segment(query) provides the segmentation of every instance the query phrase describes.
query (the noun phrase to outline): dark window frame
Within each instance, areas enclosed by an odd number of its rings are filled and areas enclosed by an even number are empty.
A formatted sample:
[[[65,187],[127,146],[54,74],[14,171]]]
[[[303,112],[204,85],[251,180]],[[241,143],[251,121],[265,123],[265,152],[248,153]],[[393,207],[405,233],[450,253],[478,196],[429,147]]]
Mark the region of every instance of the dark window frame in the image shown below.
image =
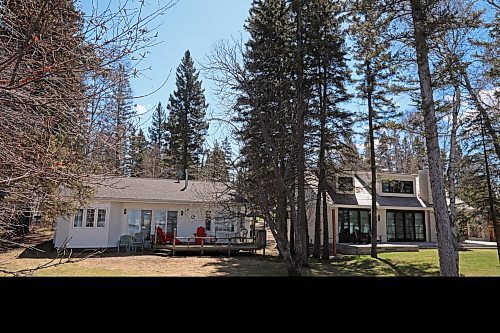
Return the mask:
[[[381,180],[381,185],[382,193],[408,194],[415,194],[414,188],[414,184],[413,180],[407,181],[409,180],[383,180],[382,182]]]
[[[409,210],[386,210],[386,221],[387,239],[388,241],[413,242],[425,242],[427,238],[426,233],[426,217],[425,211]],[[417,235],[415,219],[415,214],[421,214],[422,218],[422,234],[421,232],[422,239],[417,239]],[[403,233],[402,238],[397,231],[396,224],[396,214],[402,214],[402,227]],[[407,214],[412,214],[410,219],[412,223],[411,229],[413,234],[413,238],[411,240],[407,235],[407,231],[409,226],[407,224]],[[391,237],[389,233],[389,213],[393,213],[393,228],[394,232]],[[418,235],[420,236],[420,232]]]
[[[337,187],[339,191],[348,192],[350,192],[354,190],[354,178],[349,176],[344,176],[342,177],[338,177],[337,183],[338,185]],[[349,179],[349,182],[347,182],[347,179]]]
[[[353,230],[358,229],[362,232],[361,217],[361,212],[367,212],[368,218],[368,223],[369,231],[367,232],[371,233],[371,223],[370,216],[371,212],[369,209],[355,208],[339,208],[338,211],[338,231],[339,233],[347,229],[351,234],[350,227],[352,223],[354,225]],[[351,222],[350,215],[350,211],[357,212],[356,218],[356,222],[355,226],[352,220]],[[345,222],[343,218],[343,212],[347,212],[349,221],[348,222],[347,228],[346,229]]]

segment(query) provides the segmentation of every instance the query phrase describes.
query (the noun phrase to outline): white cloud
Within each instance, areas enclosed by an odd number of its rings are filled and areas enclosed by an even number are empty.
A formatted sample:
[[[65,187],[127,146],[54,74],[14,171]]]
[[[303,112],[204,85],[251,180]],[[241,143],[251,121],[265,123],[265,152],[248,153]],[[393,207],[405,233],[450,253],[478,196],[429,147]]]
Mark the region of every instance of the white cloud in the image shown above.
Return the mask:
[[[139,104],[135,104],[134,106],[136,111],[138,115],[142,115],[146,113],[147,111],[147,107],[144,105]]]

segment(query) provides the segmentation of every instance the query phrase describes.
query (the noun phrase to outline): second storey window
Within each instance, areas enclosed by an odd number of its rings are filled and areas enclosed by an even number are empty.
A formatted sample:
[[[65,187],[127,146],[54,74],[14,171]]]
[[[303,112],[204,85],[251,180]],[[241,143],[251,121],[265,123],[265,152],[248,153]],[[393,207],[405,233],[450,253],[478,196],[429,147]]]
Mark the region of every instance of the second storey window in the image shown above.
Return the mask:
[[[341,191],[353,191],[354,188],[353,179],[352,177],[339,177],[338,180],[338,190]]]
[[[387,181],[382,181],[382,192],[385,193],[395,193],[410,194],[414,194],[413,183],[413,181],[409,181],[391,180],[392,181],[385,180]]]

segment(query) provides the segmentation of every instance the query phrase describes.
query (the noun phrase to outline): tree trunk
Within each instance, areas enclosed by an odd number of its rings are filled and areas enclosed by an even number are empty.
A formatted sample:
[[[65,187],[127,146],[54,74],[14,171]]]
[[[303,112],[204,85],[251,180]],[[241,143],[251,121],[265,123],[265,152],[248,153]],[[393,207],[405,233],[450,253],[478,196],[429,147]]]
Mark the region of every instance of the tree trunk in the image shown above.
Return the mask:
[[[461,103],[461,96],[459,87],[455,85],[455,91],[454,102],[452,108],[452,127],[450,141],[450,151],[448,173],[450,208],[450,223],[451,227],[458,231],[455,226],[456,220],[456,190],[455,186],[456,180],[456,157],[457,139],[458,117],[459,112]]]
[[[298,213],[297,211],[298,222],[295,229],[295,245],[297,264],[302,267],[308,267],[307,248],[307,222],[306,215],[305,192],[305,155],[304,144],[305,140],[304,135],[305,106],[303,92],[303,68],[302,33],[302,21],[301,17],[302,7],[301,0],[296,0],[297,16],[297,101],[297,137],[296,141],[297,157],[297,191]]]
[[[437,124],[435,113],[433,94],[428,57],[428,47],[426,39],[425,28],[426,22],[422,5],[421,0],[410,0],[411,4],[415,41],[420,87],[422,98],[422,107],[424,114],[425,131],[430,178],[436,224],[439,256],[440,272],[442,276],[459,276],[458,254],[455,244],[455,238],[450,223],[444,189],[444,185],[438,137]]]
[[[485,167],[487,182],[488,194],[489,210],[490,216],[493,226],[496,239],[497,247],[497,253],[500,262],[500,224],[498,223],[495,208],[495,202],[494,195],[491,184],[491,177],[489,169],[489,164],[486,147],[485,138],[483,118],[481,118],[481,128],[483,151],[485,163]]]
[[[321,180],[319,180],[318,184],[316,200],[315,219],[314,238],[313,257],[318,258],[320,258],[321,246],[321,198],[322,194],[321,189],[320,183],[321,185]]]
[[[368,110],[369,130],[370,152],[371,185],[371,234],[371,258],[377,258],[377,237],[378,233],[377,222],[377,199],[376,184],[377,180],[376,169],[375,150],[374,135],[374,126],[373,122],[375,116],[372,103],[372,94],[373,86],[370,62],[366,60],[366,82],[367,98]]]

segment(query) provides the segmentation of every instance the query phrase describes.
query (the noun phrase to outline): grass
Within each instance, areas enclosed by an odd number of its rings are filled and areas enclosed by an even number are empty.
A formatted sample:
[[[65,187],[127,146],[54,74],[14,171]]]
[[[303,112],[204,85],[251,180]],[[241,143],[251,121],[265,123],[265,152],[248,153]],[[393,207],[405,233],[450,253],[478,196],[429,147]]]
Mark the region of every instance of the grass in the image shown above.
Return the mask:
[[[202,276],[286,276],[287,272],[284,264],[276,255],[266,256],[239,255],[230,257],[222,256],[203,257],[193,256],[178,256],[174,257],[158,254],[145,254],[106,252],[94,257],[75,263],[69,263],[58,266],[35,271],[34,276]],[[439,271],[437,249],[426,249],[416,252],[383,253],[379,255],[379,259],[372,259],[369,255],[353,256],[340,256],[330,261],[323,261],[312,259],[310,263],[311,268],[304,273],[309,276],[439,276]],[[460,251],[460,272],[462,276],[500,276],[500,266],[495,249],[476,249],[474,250]],[[39,247],[47,251],[43,253],[27,250],[10,250],[0,254],[0,268],[11,270],[17,270],[36,267],[55,257],[55,252],[51,251],[50,242],[40,243]]]
[[[324,275],[331,276],[439,276],[438,254],[436,249],[425,249],[418,252],[405,252],[385,253],[379,254],[379,259],[372,259],[369,255],[351,256],[344,256],[330,262],[314,261],[311,263],[312,268],[310,274],[320,276]],[[474,249],[474,250],[459,251],[460,263],[460,272],[461,276],[500,276],[500,265],[498,259],[496,250],[492,249]]]

